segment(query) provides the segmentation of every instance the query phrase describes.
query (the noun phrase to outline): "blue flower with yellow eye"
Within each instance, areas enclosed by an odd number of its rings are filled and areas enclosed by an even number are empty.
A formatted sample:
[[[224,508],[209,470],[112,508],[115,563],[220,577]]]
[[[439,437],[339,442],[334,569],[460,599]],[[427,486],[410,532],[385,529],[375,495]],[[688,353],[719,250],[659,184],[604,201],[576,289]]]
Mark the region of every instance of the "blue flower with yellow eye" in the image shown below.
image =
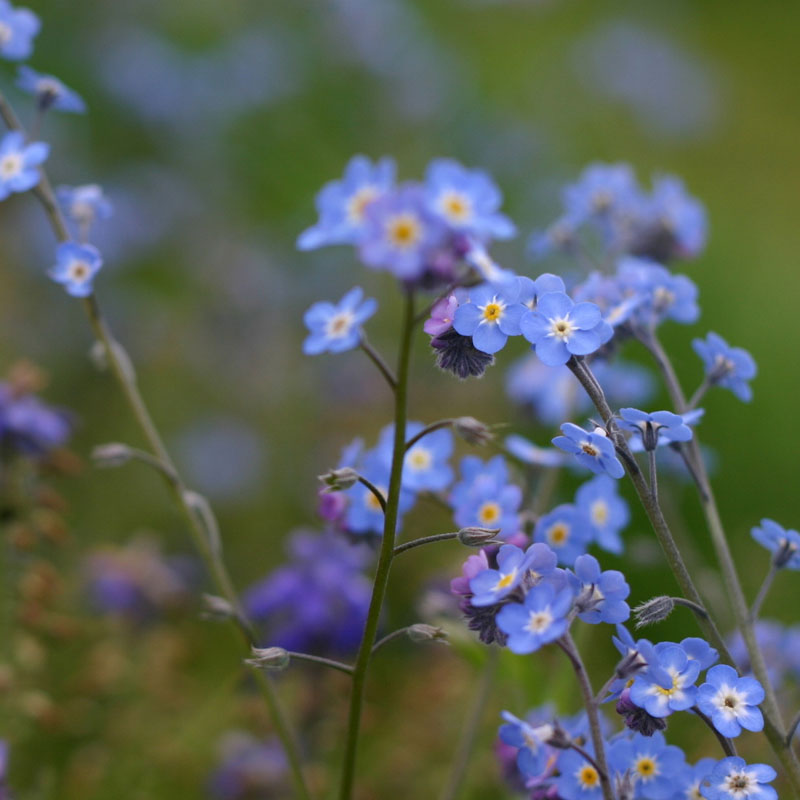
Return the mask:
[[[633,780],[636,787],[636,796],[650,800],[669,800],[675,796],[676,779],[683,774],[686,768],[684,753],[679,747],[667,744],[661,732],[656,732],[651,736],[644,736],[638,733],[630,738],[618,738],[609,747],[607,757],[610,769],[621,775],[628,773]]]
[[[319,217],[318,222],[300,235],[297,241],[298,248],[302,250],[315,249],[326,245],[355,244],[360,241],[366,227],[366,212],[369,206],[393,187],[395,176],[395,162],[389,158],[383,158],[373,164],[368,157],[356,155],[347,163],[342,179],[329,182],[321,189],[316,198],[316,205]]]
[[[303,344],[303,352],[309,355],[315,355],[326,351],[336,353],[345,351],[357,347],[361,339],[361,326],[377,311],[377,301],[371,298],[364,299],[361,287],[354,287],[335,305],[329,302],[317,302],[305,312],[304,321],[310,333]]]
[[[609,475],[599,475],[580,486],[575,496],[575,504],[588,519],[593,533],[593,538],[601,548],[615,554],[622,554],[623,545],[620,533],[627,525],[630,519],[629,505],[617,493],[617,483]]]
[[[484,284],[470,290],[468,302],[463,303],[456,309],[453,321],[453,328],[461,335],[471,337],[474,347],[484,353],[492,354],[504,348],[509,336],[520,335],[520,320],[527,311],[526,307],[517,301],[518,288]]]
[[[452,159],[436,159],[430,163],[426,171],[425,192],[429,210],[454,230],[461,233],[474,235],[482,239],[493,238],[503,239],[512,237],[516,231],[514,224],[499,211],[502,201],[502,195],[491,177],[482,170],[468,169]]]
[[[571,566],[579,556],[585,553],[591,540],[591,530],[587,518],[574,506],[570,504],[562,504],[539,518],[534,529],[533,537],[535,542],[542,542],[552,549],[556,554],[560,563]]]
[[[631,688],[630,698],[634,704],[644,709],[653,717],[662,718],[676,711],[689,709],[694,705],[698,690],[694,685],[700,671],[699,661],[690,658],[680,645],[663,641],[655,646],[656,660],[648,665],[647,669],[637,675]]]
[[[573,750],[566,750],[559,755],[558,766],[560,776],[555,783],[558,788],[558,797],[564,800],[599,800],[602,796],[602,790],[599,773],[596,767],[581,754]],[[588,742],[583,748],[589,755],[593,755],[593,749]]]
[[[453,472],[448,462],[453,450],[453,435],[448,429],[440,429],[427,434],[408,449],[405,456],[402,481],[403,488],[413,491],[442,491],[448,487],[453,479]],[[391,465],[394,436],[394,426],[390,425],[383,430],[380,437],[378,447],[385,455],[387,466]],[[417,422],[409,422],[406,428],[406,442],[410,440],[424,429],[424,424]]]

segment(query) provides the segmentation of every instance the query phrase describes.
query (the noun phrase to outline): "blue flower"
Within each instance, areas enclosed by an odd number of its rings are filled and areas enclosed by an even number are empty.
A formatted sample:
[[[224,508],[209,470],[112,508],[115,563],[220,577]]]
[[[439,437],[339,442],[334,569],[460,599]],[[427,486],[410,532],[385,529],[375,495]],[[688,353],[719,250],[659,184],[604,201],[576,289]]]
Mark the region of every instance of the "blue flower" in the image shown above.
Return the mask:
[[[246,800],[255,796],[267,796],[284,793],[287,789],[287,762],[282,748],[278,740],[261,741],[244,733],[230,732],[225,735],[222,742],[220,762],[214,771],[209,781],[210,795],[218,800]]]
[[[575,506],[568,504],[561,504],[548,513],[541,516],[536,523],[533,535],[534,541],[546,543],[557,555],[559,562],[566,565],[572,565],[577,557],[585,553],[591,540],[591,532],[588,520]]]
[[[715,333],[709,331],[705,340],[695,339],[692,343],[693,348],[704,364],[707,380],[711,383],[728,389],[744,402],[749,402],[752,398],[752,390],[748,382],[756,376],[757,370],[756,364],[749,352],[741,348],[730,347],[724,339]]]
[[[77,297],[87,297],[93,292],[93,279],[104,263],[100,252],[93,246],[87,244],[83,245],[72,242],[62,242],[56,250],[56,264],[51,269],[48,274],[51,279],[63,285],[68,294]]]
[[[364,234],[366,223],[366,211],[370,204],[390,190],[394,186],[395,166],[393,159],[384,158],[374,164],[366,156],[356,155],[347,163],[342,180],[328,182],[318,194],[315,201],[319,217],[318,222],[300,235],[297,242],[298,249],[309,250],[329,245],[358,243]]]
[[[6,198],[13,193],[26,191],[37,185],[40,179],[39,165],[45,161],[49,153],[49,145],[42,142],[34,142],[26,145],[24,135],[18,131],[10,131],[0,141],[0,201]]]
[[[656,661],[649,664],[647,669],[637,675],[631,688],[630,697],[633,703],[644,709],[653,717],[662,718],[675,711],[686,710],[694,704],[698,689],[694,686],[700,671],[700,664],[694,659],[689,658],[683,648],[676,644],[665,642],[655,645]]]
[[[521,461],[529,465],[549,467],[558,467],[563,465],[565,458],[563,454],[551,448],[540,447],[521,436],[513,434],[508,436],[504,443],[507,451]]]
[[[624,469],[621,462],[616,458],[614,445],[601,429],[597,428],[591,433],[571,423],[565,423],[560,427],[564,435],[553,438],[552,442],[555,446],[569,453],[573,454],[581,465],[596,473],[606,473],[613,478],[620,479],[624,474]]]
[[[32,40],[38,33],[41,27],[39,19],[33,12],[26,8],[15,8],[6,0],[0,0],[0,56],[9,60],[25,60],[31,55],[33,48]]]
[[[428,259],[433,249],[442,244],[446,230],[440,221],[431,215],[427,208],[422,188],[416,184],[405,184],[371,202],[365,213],[366,220],[363,234],[359,239],[359,253],[363,262],[371,268],[387,270],[402,280],[413,280],[421,277],[428,265]]]
[[[640,195],[637,180],[629,164],[608,164],[596,163],[585,168],[577,182],[565,187],[562,196],[563,204],[569,218],[577,220],[587,220],[591,218],[602,218],[626,208],[632,203],[638,201]]]
[[[68,186],[59,186],[56,191],[58,199],[67,216],[80,227],[87,230],[95,221],[108,219],[112,213],[112,206],[99,185],[93,184],[72,187]]]
[[[760,544],[772,553],[778,566],[800,571],[800,533],[791,529],[787,530],[771,519],[765,518],[761,520],[761,527],[754,527],[751,532],[752,537]]]
[[[567,615],[572,605],[573,597],[571,590],[566,588],[557,592],[548,583],[542,583],[530,589],[523,603],[511,603],[503,607],[497,615],[497,623],[499,628],[508,635],[507,648],[517,654],[527,654],[535,651],[544,645],[556,640],[566,632],[568,627]]]
[[[615,554],[621,554],[624,549],[620,533],[627,525],[630,519],[629,505],[617,494],[617,483],[607,475],[599,475],[580,486],[575,496],[575,503],[578,508],[589,520],[592,530],[594,539],[600,547]]]
[[[518,749],[516,762],[521,774],[529,778],[535,778],[547,772],[554,755],[554,749],[546,744],[554,733],[553,724],[547,723],[534,725],[519,718],[507,711],[503,711],[502,716],[506,723],[500,727],[499,736],[502,742]]]
[[[359,287],[354,287],[335,305],[329,302],[317,302],[305,312],[304,322],[310,332],[303,344],[303,352],[309,355],[315,355],[326,351],[336,353],[352,349],[358,346],[361,338],[361,326],[377,311],[377,301],[371,298],[363,300],[363,290]]]
[[[527,244],[527,251],[532,259],[539,260],[554,252],[569,252],[577,242],[577,228],[580,221],[567,216],[563,216],[543,230],[534,231],[529,238]]]
[[[469,170],[457,162],[449,159],[438,159],[431,162],[427,168],[425,186],[427,200],[430,211],[438,216],[451,228],[461,233],[473,234],[481,238],[510,238],[516,231],[514,224],[498,211],[502,203],[502,195],[489,175],[481,170]]]
[[[508,292],[502,287],[485,284],[470,290],[469,301],[459,306],[453,318],[453,326],[458,333],[464,336],[470,336],[476,349],[486,353],[493,354],[504,347],[509,336],[520,335],[520,320],[527,309],[516,300],[516,291]]]
[[[575,605],[580,619],[586,623],[595,624],[604,623],[617,624],[629,619],[630,610],[626,600],[630,593],[630,588],[621,572],[614,570],[602,571],[596,558],[587,553],[576,558],[574,565],[574,573],[571,577],[576,593]]]
[[[402,482],[404,487],[413,491],[441,491],[447,488],[453,480],[453,471],[447,462],[453,451],[453,437],[451,432],[445,428],[427,434],[406,452]],[[406,426],[406,442],[425,428],[423,423],[413,422]],[[383,431],[381,441],[387,441],[390,453],[393,440],[393,425]]]
[[[533,346],[539,359],[548,366],[559,366],[565,364],[572,355],[587,355],[595,351],[610,338],[599,307],[592,303],[574,303],[566,293],[557,291],[546,293],[539,297],[535,310],[528,310],[519,321],[519,327],[523,335]]]
[[[454,513],[454,518],[459,527],[479,526],[500,529],[500,536],[507,538],[520,530],[519,509],[522,499],[522,492],[518,486],[508,483],[508,473],[505,461],[501,456],[496,456],[485,464],[479,458],[467,456],[461,461],[462,480],[453,487],[450,500]]]
[[[539,297],[550,292],[556,292],[565,293],[566,289],[563,279],[556,275],[549,273],[544,273],[535,279],[532,279],[526,276],[517,276],[516,281],[518,293],[517,302],[521,303],[531,310],[535,310],[537,306]]]
[[[763,702],[765,695],[763,687],[754,677],[739,677],[735,669],[727,665],[721,664],[711,668],[706,675],[706,681],[699,687],[696,702],[699,709],[712,720],[714,727],[724,736],[730,738],[739,736],[743,728],[752,731],[761,731],[764,726],[763,716],[758,706]]]
[[[635,734],[629,739],[621,738],[616,740],[609,749],[607,754],[610,769],[622,775],[629,771],[636,787],[636,797],[651,800],[670,800],[675,794],[675,779],[685,770],[685,756],[680,748],[667,744],[662,733],[656,731],[652,736],[646,737],[640,734]]]
[[[666,175],[654,179],[652,195],[648,209],[650,217],[659,229],[660,237],[659,248],[666,259],[675,257],[685,259],[697,257],[704,249],[707,233],[707,220],[704,206],[687,192],[682,180],[674,176]]]
[[[697,637],[689,637],[681,640],[680,645],[686,653],[689,660],[695,660],[699,663],[701,672],[706,670],[719,660],[719,654],[717,650],[709,645],[704,639]]]
[[[618,263],[617,278],[624,294],[637,296],[640,300],[631,316],[640,324],[646,327],[659,324],[667,318],[683,324],[690,324],[696,321],[700,312],[697,302],[698,288],[687,276],[674,274],[661,265],[647,260],[633,257],[624,257]]]
[[[558,789],[558,797],[564,800],[594,800],[602,797],[602,791],[599,774],[595,766],[579,753],[573,750],[567,750],[559,755],[558,765],[560,776],[556,782]],[[586,749],[592,756],[592,749],[589,745]]]
[[[19,453],[29,457],[43,456],[51,451],[64,445],[70,436],[73,428],[72,416],[65,410],[47,405],[40,399],[12,381],[0,382],[0,445],[6,451]]]
[[[687,766],[686,770],[682,773],[680,781],[681,785],[679,793],[675,795],[675,800],[701,800],[702,796],[700,789],[702,782],[711,772],[716,763],[716,759],[710,758],[702,758],[695,765]]]
[[[82,98],[75,92],[67,87],[56,77],[39,73],[24,64],[19,69],[17,86],[36,97],[38,107],[43,111],[51,108],[60,111],[76,113],[82,113],[86,112],[86,106]]]
[[[670,442],[682,442],[691,440],[693,434],[691,429],[685,422],[683,417],[668,411],[659,411],[647,413],[635,408],[621,408],[620,413],[621,419],[618,425],[623,429],[639,434],[644,449],[648,451],[653,450],[657,447],[659,439],[663,434]]]
[[[470,588],[473,594],[471,605],[478,607],[493,605],[501,601],[527,580],[538,579],[554,572],[557,562],[556,554],[544,544],[537,543],[532,545],[525,551],[511,544],[502,545],[497,556],[497,569],[484,570],[470,580]]]
[[[778,794],[772,786],[767,785],[776,778],[776,772],[771,766],[764,764],[747,765],[743,758],[733,756],[719,761],[706,777],[702,780],[700,790],[702,796],[708,800],[778,800]]]

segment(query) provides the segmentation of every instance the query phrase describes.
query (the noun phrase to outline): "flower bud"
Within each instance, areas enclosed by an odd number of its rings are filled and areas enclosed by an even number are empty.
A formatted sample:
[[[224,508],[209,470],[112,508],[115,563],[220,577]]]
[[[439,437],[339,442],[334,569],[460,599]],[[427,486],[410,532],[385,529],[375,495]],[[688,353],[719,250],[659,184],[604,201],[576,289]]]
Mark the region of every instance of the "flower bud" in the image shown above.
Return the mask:
[[[639,605],[633,610],[636,620],[636,629],[663,621],[671,614],[674,609],[675,605],[673,598],[666,596],[657,596]]]
[[[773,565],[779,569],[786,566],[788,563],[794,556],[797,551],[797,545],[787,539],[783,539],[780,545],[773,555]]]
[[[281,671],[287,668],[290,662],[290,655],[284,648],[278,647],[260,648],[252,647],[252,658],[245,660],[245,663],[255,668],[259,668],[276,671]]]
[[[472,417],[466,416],[457,418],[453,422],[453,430],[463,439],[470,444],[477,445],[485,445],[495,437],[487,425]]]
[[[352,487],[358,481],[359,475],[355,470],[349,467],[335,469],[317,477],[326,486],[325,491],[330,492],[344,491]]]
[[[213,620],[226,620],[236,617],[236,612],[232,605],[225,599],[215,595],[207,594],[203,594],[202,598],[204,606],[204,610],[202,613],[203,618]]]
[[[414,642],[437,641],[447,642],[447,635],[442,628],[422,623],[418,623],[411,626],[407,629],[407,636]]]
[[[461,544],[470,547],[481,547],[494,541],[494,537],[500,532],[500,528],[466,527],[458,530],[458,539]]]
[[[95,447],[91,454],[92,458],[99,467],[111,468],[121,466],[130,461],[133,457],[133,451],[126,445],[119,443],[109,443]]]

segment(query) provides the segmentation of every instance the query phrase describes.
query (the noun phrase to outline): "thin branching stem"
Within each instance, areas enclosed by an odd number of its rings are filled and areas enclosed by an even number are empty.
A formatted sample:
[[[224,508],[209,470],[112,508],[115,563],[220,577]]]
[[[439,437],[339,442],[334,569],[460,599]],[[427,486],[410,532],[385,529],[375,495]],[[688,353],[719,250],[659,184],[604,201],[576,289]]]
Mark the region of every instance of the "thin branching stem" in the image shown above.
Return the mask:
[[[396,546],[394,549],[394,556],[414,548],[428,544],[443,541],[458,539],[459,532],[448,532],[415,539]]]
[[[351,676],[353,672],[353,667],[335,660],[300,652],[290,651],[286,651],[291,659],[300,660],[325,666]]]
[[[779,569],[774,562],[772,562],[750,610],[750,618],[754,624],[757,620],[764,602],[775,578]]]
[[[693,706],[691,709],[706,725],[714,734],[721,746],[727,758],[728,757],[738,755],[734,743],[718,731],[710,718],[701,711],[697,706]]]
[[[394,374],[383,358],[367,339],[366,335],[362,330],[359,345],[361,350],[365,353],[381,373],[392,390],[395,391],[397,387],[397,380]]]
[[[368,489],[380,506],[384,514],[386,513],[386,498],[384,495],[375,485],[362,475],[358,475],[358,481]]]
[[[425,427],[406,442],[405,447],[406,451],[409,450],[423,438],[429,434],[441,429],[449,427],[455,422],[452,418],[440,420]]]

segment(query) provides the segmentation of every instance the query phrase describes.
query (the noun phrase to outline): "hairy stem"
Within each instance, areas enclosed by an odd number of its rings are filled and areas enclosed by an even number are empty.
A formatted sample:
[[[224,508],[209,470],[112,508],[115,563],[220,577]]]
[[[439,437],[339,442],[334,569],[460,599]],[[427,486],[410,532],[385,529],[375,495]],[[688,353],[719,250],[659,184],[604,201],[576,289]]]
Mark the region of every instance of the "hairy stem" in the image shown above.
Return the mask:
[[[441,541],[453,540],[458,538],[459,532],[448,532],[415,539],[396,546],[394,549],[394,555],[396,556],[401,553],[420,546]]]
[[[414,326],[414,300],[413,289],[406,289],[404,317],[398,362],[395,398],[393,455],[384,522],[383,538],[364,632],[354,667],[353,680],[339,797],[343,800],[350,800],[353,790],[358,742],[367,672],[385,595],[394,552],[403,464],[405,456],[405,439],[409,367],[412,337]]]

